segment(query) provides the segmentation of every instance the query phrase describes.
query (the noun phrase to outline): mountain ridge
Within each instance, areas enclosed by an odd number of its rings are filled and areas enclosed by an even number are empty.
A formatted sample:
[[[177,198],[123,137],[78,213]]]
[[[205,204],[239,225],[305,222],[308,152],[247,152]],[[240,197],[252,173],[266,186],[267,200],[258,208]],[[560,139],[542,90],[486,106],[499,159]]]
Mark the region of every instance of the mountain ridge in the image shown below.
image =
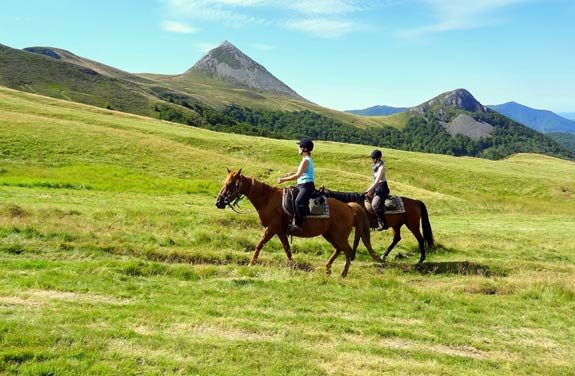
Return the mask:
[[[489,105],[488,107],[516,121],[542,133],[558,132],[567,133],[575,133],[575,121],[564,118],[548,110],[535,109],[521,104],[514,101],[510,101],[499,105]]]

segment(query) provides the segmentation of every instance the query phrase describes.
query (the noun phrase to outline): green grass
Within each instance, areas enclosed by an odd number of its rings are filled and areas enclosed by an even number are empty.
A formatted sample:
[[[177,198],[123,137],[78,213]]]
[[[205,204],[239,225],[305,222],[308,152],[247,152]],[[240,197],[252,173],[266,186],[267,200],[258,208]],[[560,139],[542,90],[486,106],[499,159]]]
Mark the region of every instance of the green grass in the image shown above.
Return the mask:
[[[414,266],[418,258],[415,239],[403,228],[402,239],[385,266],[373,264],[362,246],[347,278],[323,275],[323,266],[332,251],[324,239],[294,239],[292,246],[299,269],[289,270],[280,242],[274,238],[264,249],[256,267],[246,265],[262,231],[256,214],[242,215],[216,209],[213,202],[228,166],[273,184],[277,177],[294,168],[299,160],[294,142],[217,133],[41,97],[0,88],[0,374],[306,374],[527,374],[563,375],[574,373],[575,245],[575,163],[527,153],[498,161],[384,150],[392,192],[425,201],[438,245],[421,269]],[[318,183],[337,190],[361,191],[369,185],[370,147],[318,141],[314,155]],[[372,243],[380,253],[390,241],[390,233],[372,233]],[[342,269],[343,259],[336,260],[334,273]]]

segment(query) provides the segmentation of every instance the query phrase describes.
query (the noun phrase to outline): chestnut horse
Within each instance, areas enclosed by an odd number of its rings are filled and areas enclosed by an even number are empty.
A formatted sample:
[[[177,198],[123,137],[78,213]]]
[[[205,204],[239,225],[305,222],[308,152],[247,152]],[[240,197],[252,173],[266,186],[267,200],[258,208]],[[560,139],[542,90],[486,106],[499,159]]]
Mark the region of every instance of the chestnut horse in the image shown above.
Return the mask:
[[[223,209],[243,195],[248,198],[257,211],[262,225],[265,229],[263,236],[257,244],[249,264],[254,265],[257,261],[260,251],[273,236],[278,235],[291,267],[294,263],[288,240],[287,227],[290,222],[290,217],[282,210],[282,189],[271,186],[254,178],[241,175],[241,169],[237,172],[228,170],[228,174],[215,202],[218,209]],[[335,249],[325,266],[329,275],[332,264],[342,250],[346,257],[345,266],[340,276],[345,277],[353,259],[353,252],[348,242],[348,238],[358,218],[365,215],[348,205],[335,199],[328,199],[330,213],[330,217],[326,219],[306,218],[303,224],[303,231],[294,236],[309,238],[322,235]]]
[[[405,213],[386,214],[385,217],[387,226],[392,229],[393,237],[392,242],[380,259],[371,247],[369,228],[377,228],[377,217],[371,208],[367,209],[364,203],[365,195],[355,193],[337,192],[324,189],[322,191],[327,197],[335,198],[343,202],[355,202],[363,208],[368,217],[367,223],[365,219],[356,224],[356,228],[353,249],[353,256],[355,256],[360,237],[367,248],[372,258],[378,262],[385,262],[386,258],[401,239],[400,230],[404,224],[413,234],[418,242],[420,254],[419,264],[423,263],[426,257],[426,247],[431,249],[434,245],[434,240],[432,231],[426,206],[422,201],[405,197],[401,197],[403,201],[405,209]],[[420,230],[420,222],[423,233]]]

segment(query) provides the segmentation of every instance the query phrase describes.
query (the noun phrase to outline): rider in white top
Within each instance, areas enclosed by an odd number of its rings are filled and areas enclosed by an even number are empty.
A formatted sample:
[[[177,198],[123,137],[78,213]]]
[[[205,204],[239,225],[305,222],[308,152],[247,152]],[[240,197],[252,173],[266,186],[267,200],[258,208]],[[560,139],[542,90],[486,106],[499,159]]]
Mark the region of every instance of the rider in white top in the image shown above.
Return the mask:
[[[390,192],[387,181],[386,175],[386,171],[382,157],[381,151],[376,149],[371,152],[370,156],[374,165],[372,170],[373,170],[372,178],[373,182],[367,191],[368,194],[373,195],[372,203],[372,207],[378,218],[378,225],[377,230],[380,231],[387,229],[388,227],[385,221],[385,209],[384,200],[388,197]]]

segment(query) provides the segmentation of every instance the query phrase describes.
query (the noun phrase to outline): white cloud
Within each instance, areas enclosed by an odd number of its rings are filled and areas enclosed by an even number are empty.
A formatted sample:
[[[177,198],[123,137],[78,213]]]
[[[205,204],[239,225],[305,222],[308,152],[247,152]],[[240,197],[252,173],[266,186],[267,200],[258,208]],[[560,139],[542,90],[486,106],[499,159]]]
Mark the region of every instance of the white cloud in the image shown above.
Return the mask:
[[[431,9],[438,21],[436,23],[414,28],[402,30],[399,35],[409,38],[417,38],[425,35],[456,30],[473,29],[483,27],[499,21],[490,14],[503,8],[528,1],[529,0],[427,0],[422,0],[422,3]]]
[[[167,0],[167,8],[169,12],[175,16],[182,18],[182,17],[196,21],[204,21],[221,22],[225,23],[229,26],[238,27],[252,23],[262,23],[264,20],[236,11],[236,8],[246,8],[253,7],[259,4],[263,4],[266,0]]]
[[[297,19],[286,21],[283,25],[289,29],[305,32],[312,35],[323,38],[337,38],[353,31],[359,30],[359,27],[353,23],[345,20],[340,20],[324,18],[308,18],[304,19]]]
[[[162,29],[169,32],[187,34],[195,33],[199,30],[191,26],[180,22],[172,21],[164,21],[161,25]]]
[[[297,0],[299,1],[285,2],[286,6],[296,10],[307,15],[332,15],[339,14],[337,15],[352,13],[361,10],[361,8],[358,1],[342,0]]]
[[[199,22],[218,22],[230,27],[237,28],[253,24],[273,26],[282,26],[292,30],[303,31],[315,36],[326,38],[338,37],[361,29],[360,25],[357,21],[349,19],[349,15],[366,11],[374,2],[379,4],[393,2],[399,0],[382,0],[378,3],[374,0],[294,0],[290,1],[280,0],[162,0],[171,17],[190,20],[195,24]],[[276,11],[274,16],[270,16],[271,11]],[[281,16],[277,16],[279,9]]]

